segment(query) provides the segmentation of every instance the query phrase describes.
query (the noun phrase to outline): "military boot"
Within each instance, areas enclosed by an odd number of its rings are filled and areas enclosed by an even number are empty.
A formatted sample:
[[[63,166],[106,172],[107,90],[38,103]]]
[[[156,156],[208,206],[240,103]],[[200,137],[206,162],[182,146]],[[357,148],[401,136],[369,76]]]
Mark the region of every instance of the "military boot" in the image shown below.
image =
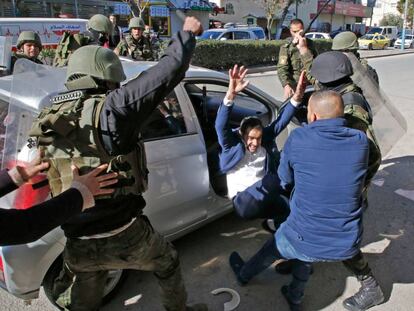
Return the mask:
[[[376,305],[381,304],[384,300],[384,296],[382,291],[378,283],[372,274],[368,274],[370,275],[364,276],[361,281],[361,287],[357,293],[353,296],[348,298],[343,301],[343,305],[347,310],[356,311],[363,311],[368,309]]]
[[[186,311],[208,311],[208,308],[206,304],[205,304],[199,303],[201,304],[196,304],[191,306],[187,306],[186,309]]]

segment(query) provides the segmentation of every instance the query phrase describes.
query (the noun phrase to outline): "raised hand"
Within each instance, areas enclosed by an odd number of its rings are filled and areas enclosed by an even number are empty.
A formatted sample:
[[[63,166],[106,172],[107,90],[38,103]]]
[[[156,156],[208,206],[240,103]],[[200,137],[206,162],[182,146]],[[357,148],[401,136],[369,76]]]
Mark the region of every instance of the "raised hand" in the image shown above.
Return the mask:
[[[229,75],[230,81],[226,97],[229,100],[234,100],[234,99],[237,94],[245,89],[249,83],[249,81],[245,80],[244,80],[247,73],[248,69],[243,66],[242,65],[239,69],[238,65],[234,65],[234,67],[230,69],[229,70]]]
[[[303,98],[306,89],[307,83],[306,72],[307,71],[303,70],[300,75],[295,92],[292,98],[296,101],[299,102],[301,102]]]

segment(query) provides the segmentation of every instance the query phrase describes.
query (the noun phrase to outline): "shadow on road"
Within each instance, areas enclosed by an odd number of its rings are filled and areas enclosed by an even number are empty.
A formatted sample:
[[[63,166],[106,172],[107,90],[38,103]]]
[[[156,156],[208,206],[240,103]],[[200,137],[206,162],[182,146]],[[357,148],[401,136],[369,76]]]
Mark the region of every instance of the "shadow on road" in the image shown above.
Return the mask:
[[[252,255],[262,245],[269,235],[260,228],[260,221],[244,221],[231,214],[174,242],[180,254],[182,268],[189,296],[190,303],[201,302],[208,303],[210,310],[223,310],[223,303],[231,298],[225,295],[215,296],[210,294],[211,290],[221,287],[229,287],[238,291],[241,297],[241,303],[237,311],[255,310],[260,311],[276,310],[285,311],[288,307],[279,290],[282,285],[289,283],[291,277],[276,274],[272,267],[254,279],[245,287],[238,286],[227,262],[228,256],[232,250],[238,250],[245,259]],[[414,203],[414,156],[384,160],[382,170],[378,173],[370,189],[369,198],[370,205],[364,216],[364,230],[363,249],[373,271],[380,283],[388,300],[392,293],[395,284],[404,283],[414,283],[414,258],[410,254],[414,254],[414,246],[412,241],[414,234]],[[359,287],[356,281],[341,263],[315,263],[315,270],[307,287],[304,301],[305,311],[325,309],[341,310],[340,303],[346,297],[355,293]],[[139,294],[144,295],[137,304],[129,306],[127,310],[149,310],[154,311],[163,310],[159,302],[158,289],[154,278],[148,273],[133,272],[115,300],[102,310],[121,310],[125,300]],[[382,310],[392,309],[383,305]]]

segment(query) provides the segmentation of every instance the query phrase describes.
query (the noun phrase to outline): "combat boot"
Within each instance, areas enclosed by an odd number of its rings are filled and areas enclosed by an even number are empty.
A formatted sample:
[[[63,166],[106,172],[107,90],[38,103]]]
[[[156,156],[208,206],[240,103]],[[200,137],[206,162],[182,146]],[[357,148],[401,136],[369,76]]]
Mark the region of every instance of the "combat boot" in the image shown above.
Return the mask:
[[[370,274],[366,276],[365,275],[361,281],[361,287],[355,295],[348,298],[343,301],[343,305],[347,310],[356,311],[363,311],[368,309],[376,305],[381,304],[384,300],[384,296],[382,291],[378,283],[372,274]]]
[[[208,311],[208,308],[206,304],[205,304],[199,303],[201,304],[196,304],[191,306],[187,306],[186,309],[186,311]]]

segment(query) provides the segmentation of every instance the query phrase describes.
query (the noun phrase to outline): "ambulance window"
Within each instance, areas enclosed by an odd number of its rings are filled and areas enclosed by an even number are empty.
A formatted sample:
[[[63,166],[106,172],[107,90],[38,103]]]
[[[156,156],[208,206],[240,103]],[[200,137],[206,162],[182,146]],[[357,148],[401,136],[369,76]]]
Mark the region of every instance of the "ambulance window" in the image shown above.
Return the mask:
[[[144,140],[148,140],[161,139],[173,136],[176,136],[187,133],[187,129],[182,111],[177,97],[174,91],[166,97],[163,102],[159,104],[149,117],[145,123],[142,128],[142,136]]]

